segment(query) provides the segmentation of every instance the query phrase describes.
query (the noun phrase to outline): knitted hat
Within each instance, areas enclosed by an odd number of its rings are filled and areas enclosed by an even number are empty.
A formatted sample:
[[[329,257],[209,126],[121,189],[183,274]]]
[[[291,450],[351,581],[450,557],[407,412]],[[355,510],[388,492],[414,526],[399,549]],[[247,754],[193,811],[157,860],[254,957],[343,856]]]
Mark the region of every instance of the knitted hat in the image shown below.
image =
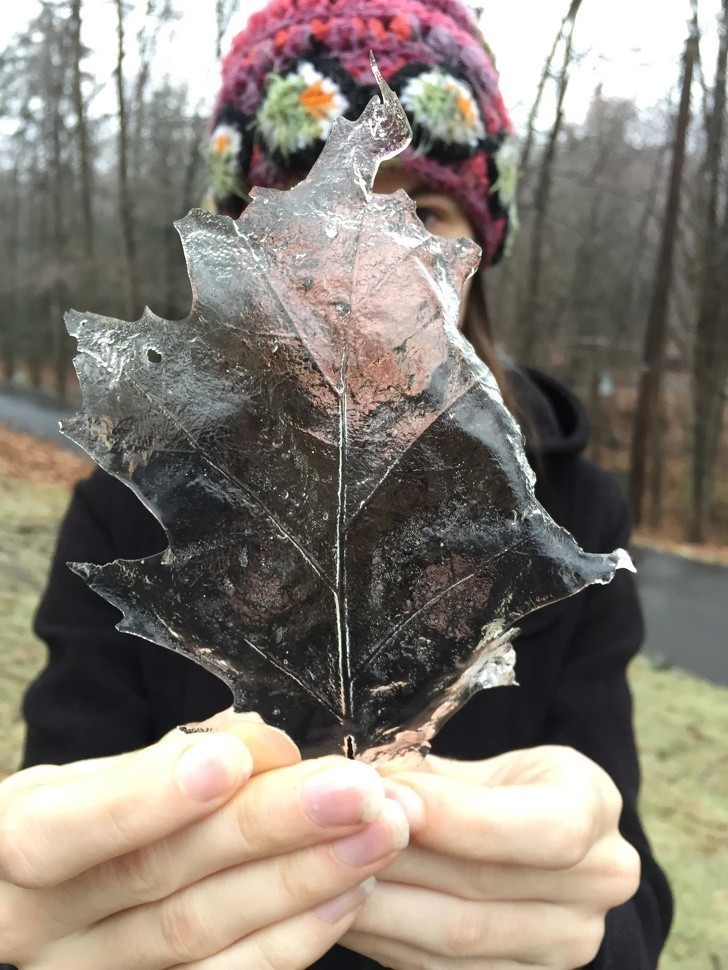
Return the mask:
[[[516,220],[515,201],[517,155],[511,122],[503,102],[493,56],[481,37],[473,12],[458,0],[271,0],[265,9],[251,16],[245,29],[236,36],[222,67],[222,86],[215,105],[209,153],[214,210],[235,217],[240,216],[250,186],[280,187],[290,184],[293,174],[305,174],[317,158],[337,117],[356,119],[377,91],[368,57],[372,50],[383,76],[400,99],[411,122],[414,142],[395,160],[404,172],[415,175],[434,191],[444,193],[459,202],[478,234],[485,266],[499,261]]]

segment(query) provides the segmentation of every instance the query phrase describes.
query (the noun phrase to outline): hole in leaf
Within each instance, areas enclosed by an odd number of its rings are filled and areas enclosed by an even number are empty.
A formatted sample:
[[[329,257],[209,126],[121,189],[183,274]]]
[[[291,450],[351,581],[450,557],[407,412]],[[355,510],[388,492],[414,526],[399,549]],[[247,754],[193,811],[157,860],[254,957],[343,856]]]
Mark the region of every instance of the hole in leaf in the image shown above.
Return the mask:
[[[162,356],[154,349],[150,348],[147,352],[147,356],[148,360],[152,363],[160,363],[162,360]]]

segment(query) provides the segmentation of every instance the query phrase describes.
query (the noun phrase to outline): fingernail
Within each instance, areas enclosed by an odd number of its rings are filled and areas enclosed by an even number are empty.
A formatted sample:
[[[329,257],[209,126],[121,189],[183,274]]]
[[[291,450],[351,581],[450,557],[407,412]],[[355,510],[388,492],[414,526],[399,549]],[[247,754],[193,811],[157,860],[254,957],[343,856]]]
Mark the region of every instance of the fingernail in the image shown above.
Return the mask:
[[[363,905],[372,893],[376,885],[375,877],[371,877],[354,889],[340,896],[317,907],[314,911],[315,915],[323,921],[332,924],[337,922],[342,918]]]
[[[332,848],[337,857],[347,864],[359,867],[369,865],[396,851],[403,849],[409,842],[409,826],[403,811],[399,805],[392,801],[386,801],[379,818],[361,831],[332,843]]]
[[[233,790],[242,781],[249,776],[252,770],[252,759],[245,745],[233,737],[222,733],[214,733],[207,735],[200,735],[193,745],[184,751],[177,762],[174,774],[179,787],[186,795],[196,801],[205,802],[219,797]]]
[[[312,820],[322,826],[346,825],[372,821],[379,815],[385,800],[383,782],[374,770],[358,762],[351,762],[347,766],[329,768],[307,779],[302,791],[302,800],[305,811]]]
[[[385,794],[388,799],[396,801],[403,810],[408,822],[411,831],[418,831],[425,823],[425,810],[424,803],[419,794],[409,787],[385,780]]]

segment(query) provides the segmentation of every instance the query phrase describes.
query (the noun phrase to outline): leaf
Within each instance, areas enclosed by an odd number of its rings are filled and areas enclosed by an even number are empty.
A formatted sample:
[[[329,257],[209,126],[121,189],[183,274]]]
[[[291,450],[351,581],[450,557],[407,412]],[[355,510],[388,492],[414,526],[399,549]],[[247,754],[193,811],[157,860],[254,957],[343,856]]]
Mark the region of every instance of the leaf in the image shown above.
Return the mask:
[[[625,553],[586,555],[537,503],[519,429],[503,404],[493,377],[457,330],[461,289],[479,260],[475,243],[441,239],[425,231],[407,194],[373,195],[377,165],[406,146],[411,135],[403,110],[380,77],[383,103],[374,98],[356,124],[340,118],[319,161],[304,182],[287,192],[255,189],[253,202],[237,222],[196,210],[178,224],[193,286],[192,313],[180,323],[162,320],[148,310],[134,324],[72,311],[66,321],[80,348],[76,362],[86,408],[62,429],[108,471],[129,485],[164,526],[169,550],[143,560],[72,566],[125,615],[119,627],[190,657],[229,683],[237,709],[254,709],[290,733],[307,754],[340,751],[372,760],[412,749],[424,750],[439,726],[479,687],[512,681],[514,623],[524,614],[597,582],[608,582],[618,566],[631,565]]]

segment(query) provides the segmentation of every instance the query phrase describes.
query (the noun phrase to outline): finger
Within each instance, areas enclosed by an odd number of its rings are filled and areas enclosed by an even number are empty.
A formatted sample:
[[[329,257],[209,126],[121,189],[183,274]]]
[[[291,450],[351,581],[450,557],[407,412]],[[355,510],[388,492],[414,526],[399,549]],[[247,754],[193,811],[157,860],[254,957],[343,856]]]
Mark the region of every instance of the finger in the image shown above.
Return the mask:
[[[605,911],[623,902],[635,891],[635,871],[639,874],[639,858],[634,849],[620,838],[601,840],[578,866],[570,870],[546,870],[447,857],[412,843],[405,852],[398,855],[384,873],[379,875],[380,881],[421,887],[475,901],[520,901],[535,900],[554,903],[570,904],[588,900],[591,907]]]
[[[466,762],[432,756],[425,759],[430,773],[472,784],[490,787],[516,786],[557,786],[572,791],[578,788],[588,792],[593,802],[599,807],[606,831],[618,822],[622,808],[622,798],[612,779],[601,767],[575,749],[565,746],[545,745],[513,752],[475,762]]]
[[[396,803],[386,801],[380,817],[355,834],[330,843],[280,857],[229,868],[153,904],[137,907],[105,920],[59,945],[63,962],[80,970],[93,970],[102,965],[108,970],[122,970],[143,965],[146,970],[163,970],[171,964],[207,958],[262,928],[315,908],[356,888],[362,881],[384,867],[407,842],[408,832],[405,815]]]
[[[128,907],[159,900],[220,870],[253,860],[284,855],[299,849],[338,838],[377,818],[385,802],[384,785],[374,768],[337,756],[308,761],[255,776],[217,811],[153,843],[102,864],[66,883],[62,896],[47,900],[58,925],[83,927]]]
[[[78,774],[61,769],[46,783],[0,787],[0,876],[12,883],[30,888],[56,885],[97,864],[157,840],[220,806],[252,772],[252,758],[245,744],[223,732],[188,736],[176,731],[153,746],[106,762],[103,767]]]
[[[417,831],[417,843],[442,854],[504,864],[553,869],[572,868],[583,859],[601,833],[603,826],[598,800],[592,788],[542,784],[537,787],[517,785],[488,788],[427,773],[398,774],[397,784],[411,787],[423,800],[425,807],[425,821]]]
[[[395,967],[399,970],[418,970],[425,967],[429,970],[549,970],[542,964],[524,963],[520,961],[477,958],[454,958],[433,954],[414,946],[407,945],[395,940],[350,929],[342,938],[341,945],[386,967]]]
[[[361,886],[342,896],[323,905],[315,912],[304,913],[265,928],[240,940],[230,947],[204,960],[176,965],[169,970],[269,970],[302,970],[309,967],[330,950],[352,923],[373,889],[373,880],[368,880]]]
[[[224,731],[233,735],[243,742],[249,749],[253,758],[253,775],[275,768],[295,764],[301,761],[300,751],[290,737],[283,731],[265,723],[257,712],[237,712],[229,708],[202,722],[182,726],[183,729]]]
[[[293,740],[281,730],[269,725],[255,712],[235,712],[230,708],[216,714],[207,720],[179,726],[166,733],[159,742],[178,738],[180,732],[190,735],[209,733],[213,731],[223,731],[236,737],[247,746],[253,759],[253,775],[270,769],[300,762],[301,755]],[[34,785],[52,783],[62,776],[67,780],[81,776],[96,773],[103,769],[118,766],[120,759],[130,759],[138,755],[138,750],[121,755],[70,762],[65,765],[37,765],[9,777],[4,783],[18,791]]]
[[[521,961],[525,963],[577,967],[589,964],[598,949],[604,930],[603,917],[568,907],[540,902],[508,902],[476,903],[419,888],[378,882],[375,892],[356,918],[354,931],[391,938],[407,946],[425,950],[438,956],[463,959],[477,958]],[[417,920],[411,918],[411,913],[417,913]]]

